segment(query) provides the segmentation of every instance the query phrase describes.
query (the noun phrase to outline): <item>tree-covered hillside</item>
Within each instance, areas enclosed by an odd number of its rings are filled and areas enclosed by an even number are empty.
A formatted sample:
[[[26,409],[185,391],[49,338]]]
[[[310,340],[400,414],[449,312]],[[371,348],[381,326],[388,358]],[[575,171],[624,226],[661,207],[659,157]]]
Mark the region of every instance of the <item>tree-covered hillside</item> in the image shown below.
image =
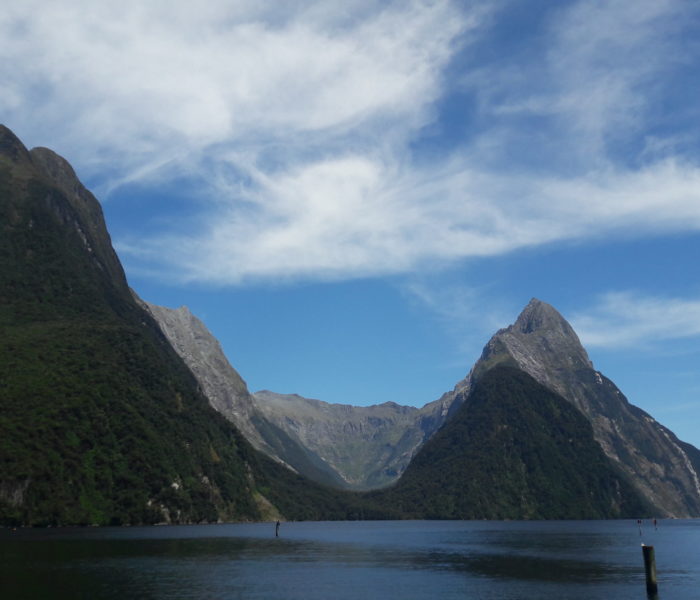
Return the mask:
[[[65,160],[42,148],[29,153],[10,131],[0,126],[0,523],[37,525],[184,522],[272,518],[280,514],[287,518],[351,518],[365,512],[364,504],[354,495],[341,496],[312,484],[258,454],[231,424],[209,406],[188,369],[174,352],[149,314],[134,300],[108,236],[98,202],[81,185]]]
[[[590,423],[576,408],[520,370],[502,366],[488,371],[478,380],[457,414],[420,450],[399,482],[393,488],[370,495],[372,499],[386,506],[395,506],[409,516],[423,518],[471,519],[561,519],[629,517],[647,513],[649,509],[623,477],[614,469],[594,439]]]

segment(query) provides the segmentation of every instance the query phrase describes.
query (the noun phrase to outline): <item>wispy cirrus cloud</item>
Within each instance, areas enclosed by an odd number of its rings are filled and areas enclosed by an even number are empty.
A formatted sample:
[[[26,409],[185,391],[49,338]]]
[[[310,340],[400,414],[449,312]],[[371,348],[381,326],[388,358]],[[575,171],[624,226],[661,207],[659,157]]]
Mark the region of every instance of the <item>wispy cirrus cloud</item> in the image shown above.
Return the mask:
[[[27,131],[32,138],[48,136],[56,143],[69,148],[81,165],[127,173],[156,155],[190,158],[200,150],[221,145],[245,153],[274,153],[291,145],[296,152],[306,144],[319,151],[361,127],[364,136],[378,129],[384,134],[414,128],[424,120],[424,111],[440,92],[441,69],[452,53],[455,38],[469,29],[476,14],[459,13],[448,1],[383,4],[362,1],[345,3],[343,10],[328,10],[322,2],[263,5],[259,3],[213,1],[196,8],[185,2],[137,2],[128,0],[117,5],[76,1],[56,4],[30,1],[9,6],[0,17],[0,57],[3,61],[4,87],[0,108],[17,129]]]
[[[589,173],[578,178],[513,176],[505,180],[494,174],[471,171],[458,161],[441,172],[403,172],[399,166],[351,156],[303,166],[299,171],[272,178],[261,178],[255,188],[240,195],[246,201],[217,210],[196,235],[159,238],[140,245],[138,252],[148,262],[166,258],[179,267],[181,278],[216,283],[240,283],[262,279],[306,278],[328,280],[403,273],[464,259],[499,255],[548,243],[623,235],[634,236],[700,229],[700,170],[666,161],[638,172],[610,171]]]
[[[588,310],[573,315],[571,322],[581,338],[583,344],[592,347],[614,348],[637,347],[645,347],[659,342],[700,336],[700,298],[679,298],[645,295],[627,291],[628,292],[610,292],[600,297],[598,302]]]
[[[6,91],[0,98],[0,110],[21,136],[56,147],[91,176],[105,169],[100,188],[118,193],[120,184],[186,175],[200,180],[208,200],[175,231],[153,228],[146,237],[121,236],[117,245],[131,268],[160,272],[164,277],[229,285],[272,279],[333,280],[411,272],[468,258],[498,255],[543,244],[621,234],[638,236],[700,229],[700,171],[692,126],[698,115],[693,96],[673,93],[700,52],[682,33],[699,13],[680,0],[566,2],[551,8],[536,22],[532,50],[524,55],[500,53],[497,40],[491,40],[500,18],[515,5],[420,1],[406,3],[353,2],[331,11],[325,3],[286,3],[283,8],[250,3],[209,2],[201,10],[184,3],[120,3],[118,7],[91,3],[15,3],[0,15],[0,55]],[[454,123],[441,113],[441,104],[458,92],[473,102],[477,125],[458,110]],[[437,125],[461,131],[457,144],[422,146]],[[672,124],[664,107],[671,101],[679,109]]]

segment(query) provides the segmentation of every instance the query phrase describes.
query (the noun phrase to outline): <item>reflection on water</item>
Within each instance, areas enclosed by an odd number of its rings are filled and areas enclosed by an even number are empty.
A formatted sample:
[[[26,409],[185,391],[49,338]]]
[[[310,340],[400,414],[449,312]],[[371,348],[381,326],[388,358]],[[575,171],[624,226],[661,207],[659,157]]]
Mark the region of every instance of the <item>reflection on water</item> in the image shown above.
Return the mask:
[[[485,600],[560,599],[646,599],[640,542],[656,545],[660,600],[682,600],[697,598],[700,568],[696,553],[700,540],[700,521],[668,521],[656,531],[649,527],[640,535],[635,523],[627,521],[579,522],[418,522],[283,523],[279,538],[274,537],[274,524],[253,524],[139,528],[18,530],[0,530],[0,598],[45,598],[124,598],[167,599],[233,598],[287,600],[400,598],[404,600],[435,598],[476,598]]]

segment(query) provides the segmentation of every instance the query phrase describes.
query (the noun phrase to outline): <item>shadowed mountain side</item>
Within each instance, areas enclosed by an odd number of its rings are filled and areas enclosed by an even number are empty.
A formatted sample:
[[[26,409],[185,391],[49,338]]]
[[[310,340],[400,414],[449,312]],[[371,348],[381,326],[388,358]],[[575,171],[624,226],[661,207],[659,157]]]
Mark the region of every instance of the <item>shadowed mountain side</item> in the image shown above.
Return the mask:
[[[614,383],[594,369],[574,330],[553,307],[534,298],[522,312],[514,324],[496,333],[488,343],[472,372],[475,379],[497,365],[511,365],[521,369],[577,407],[591,422],[595,438],[611,460],[628,478],[649,502],[657,507],[664,516],[686,517],[700,515],[700,484],[697,465],[698,450],[678,440],[674,434],[636,406],[630,404]]]
[[[98,202],[80,183],[66,161],[44,148],[28,152],[11,131],[0,125],[0,389],[0,524],[47,525],[188,522],[274,518],[351,518],[360,514],[377,515],[357,496],[327,490],[301,478],[256,452],[233,426],[210,407],[192,375],[149,314],[133,298],[110,242]]]
[[[568,402],[520,370],[507,367],[495,367],[480,378],[454,417],[421,448],[397,484],[389,489],[371,493],[367,496],[382,505],[396,507],[415,518],[458,519],[545,519],[618,518],[652,514],[649,506],[619,472],[610,463],[594,439],[591,425],[582,414]]]

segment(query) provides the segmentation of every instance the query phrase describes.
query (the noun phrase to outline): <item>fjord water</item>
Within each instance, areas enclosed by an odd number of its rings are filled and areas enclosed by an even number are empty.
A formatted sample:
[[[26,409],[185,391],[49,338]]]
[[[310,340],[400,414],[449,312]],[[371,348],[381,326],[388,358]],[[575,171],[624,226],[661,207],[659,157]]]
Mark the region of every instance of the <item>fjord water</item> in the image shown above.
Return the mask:
[[[641,544],[655,545],[660,599],[682,600],[700,597],[700,520],[659,521],[658,529],[645,520],[640,531],[635,521],[472,522],[466,521],[319,522],[283,523],[277,539],[273,523],[129,528],[36,529],[0,530],[0,597],[10,599],[40,598],[141,599],[269,599],[280,600],[363,599],[447,599],[514,600],[548,598],[567,599],[646,599]]]

